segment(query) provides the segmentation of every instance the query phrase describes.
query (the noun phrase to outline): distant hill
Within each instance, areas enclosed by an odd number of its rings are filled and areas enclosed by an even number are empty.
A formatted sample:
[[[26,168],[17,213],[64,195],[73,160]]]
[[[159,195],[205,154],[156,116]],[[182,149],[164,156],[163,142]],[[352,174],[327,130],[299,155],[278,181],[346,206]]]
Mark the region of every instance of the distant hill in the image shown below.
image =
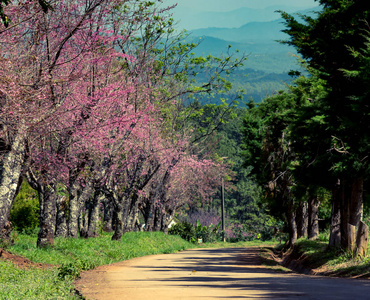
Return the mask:
[[[240,70],[234,75],[229,78],[235,87],[241,86],[246,92],[245,98],[252,98],[257,102],[279,90],[285,89],[292,79],[287,75],[290,70],[302,70],[297,61],[297,54],[294,48],[284,44],[277,42],[277,40],[287,40],[289,36],[282,32],[284,28],[283,19],[278,18],[276,19],[263,22],[249,22],[237,28],[228,28],[214,27],[192,30],[188,39],[200,44],[195,50],[196,55],[210,55],[220,56],[228,50],[230,44],[234,50],[239,49],[239,55],[247,55],[247,60],[244,69]],[[304,14],[313,14],[319,8],[313,8],[298,12]],[[253,11],[249,9],[249,14]],[[261,16],[255,16],[257,19]]]
[[[200,37],[190,37],[191,41],[197,42],[201,43],[194,51],[198,56],[211,54],[217,56],[223,55],[227,50],[229,45],[231,45],[233,50],[239,50],[239,56],[243,54],[247,56],[247,60],[245,63],[245,67],[251,69],[258,70],[269,73],[280,73],[289,72],[290,70],[299,68],[296,62],[298,60],[293,55],[296,53],[294,48],[280,44],[274,41],[265,41],[245,43],[241,43],[229,41],[207,36]]]
[[[287,6],[271,6],[264,9],[254,9],[245,7],[227,12],[213,12],[211,11],[194,13],[194,9],[188,9],[188,13],[183,9],[181,16],[177,16],[175,9],[174,13],[175,19],[180,21],[179,22],[180,27],[189,30],[212,27],[233,28],[237,28],[247,23],[254,22],[267,22],[275,20],[279,18],[279,14],[275,11],[280,10],[285,11],[289,13],[302,12],[308,11],[313,9],[303,10],[297,7]]]
[[[194,36],[207,36],[234,42],[243,43],[252,43],[264,41],[264,42],[268,41],[270,42],[276,40],[282,39],[286,39],[287,35],[282,32],[284,26],[282,23],[282,19],[277,19],[277,20],[266,22],[252,22],[245,24],[238,28],[214,28],[216,27],[202,29],[192,30],[191,33]]]
[[[245,68],[247,69],[241,69],[230,75],[228,79],[233,83],[234,91],[241,89],[245,90],[244,91],[244,98],[239,105],[242,106],[251,99],[258,103],[267,97],[277,93],[278,91],[285,90],[287,86],[291,81],[291,77],[286,73],[282,73],[278,74],[274,73],[267,73],[262,71],[258,71]],[[220,98],[226,98],[231,95],[218,95],[210,97],[206,95],[198,96],[199,101],[204,104],[209,103],[220,103]],[[202,82],[202,77],[198,79]],[[232,95],[231,98],[235,98]]]

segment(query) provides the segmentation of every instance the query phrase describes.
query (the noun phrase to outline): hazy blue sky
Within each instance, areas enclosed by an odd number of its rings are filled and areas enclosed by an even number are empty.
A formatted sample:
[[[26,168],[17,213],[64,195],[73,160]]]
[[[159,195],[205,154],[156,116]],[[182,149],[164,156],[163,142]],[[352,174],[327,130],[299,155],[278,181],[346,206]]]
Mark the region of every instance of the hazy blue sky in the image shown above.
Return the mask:
[[[316,1],[312,0],[248,0],[177,0],[165,0],[165,3],[178,3],[178,7],[177,10],[180,11],[185,8],[189,8],[195,11],[228,11],[237,9],[241,7],[258,8],[263,8],[271,6],[275,6],[279,5],[286,6],[291,6],[305,8],[316,6],[318,5]]]
[[[311,0],[164,0],[164,5],[171,5],[177,3],[177,7],[174,9],[173,14],[175,20],[180,21],[180,27],[188,29],[193,29],[203,27],[210,27],[217,26],[216,17],[214,14],[209,14],[209,12],[213,12],[224,13],[232,18],[233,14],[227,14],[229,12],[237,10],[244,7],[248,8],[259,9],[271,8],[270,16],[273,11],[280,8],[286,10],[290,13],[297,10],[315,7],[318,6],[318,2]],[[243,25],[242,23],[233,23],[234,20],[230,20],[230,27],[237,27]],[[226,26],[223,22],[222,27]],[[264,22],[269,20],[260,20]],[[209,26],[206,25],[209,20]],[[247,18],[244,23],[248,22]],[[259,20],[251,20],[255,22]],[[276,19],[279,17],[277,14]],[[218,17],[221,18],[220,14]]]

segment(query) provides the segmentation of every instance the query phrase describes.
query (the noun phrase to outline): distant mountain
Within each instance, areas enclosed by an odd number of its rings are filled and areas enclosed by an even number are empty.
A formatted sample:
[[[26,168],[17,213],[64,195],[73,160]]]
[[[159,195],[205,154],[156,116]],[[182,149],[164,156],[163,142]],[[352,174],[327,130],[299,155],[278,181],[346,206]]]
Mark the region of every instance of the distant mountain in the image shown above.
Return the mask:
[[[274,20],[264,21],[252,21],[245,23],[237,28],[223,27],[218,26],[216,27],[211,27],[196,29],[190,31],[193,36],[208,36],[229,41],[247,43],[259,41],[268,41],[270,42],[275,40],[286,39],[287,35],[281,31],[284,29],[283,19],[279,18],[275,18]],[[305,14],[312,15],[316,11],[318,11],[318,7],[305,10],[295,12],[295,14]]]
[[[284,29],[284,25],[282,23],[282,19],[277,19],[277,20],[266,22],[251,22],[244,25],[238,28],[209,28],[193,30],[190,32],[194,36],[207,36],[234,42],[243,43],[251,43],[265,41],[271,42],[272,41],[282,39],[286,39],[287,35],[280,31]]]
[[[280,10],[285,11],[289,13],[293,13],[299,11],[304,11],[301,9],[296,7],[286,6],[271,6],[264,9],[254,9],[245,7],[235,10],[227,12],[211,12],[213,11],[194,13],[194,10],[188,9],[188,13],[183,9],[181,16],[177,16],[175,9],[174,13],[175,19],[179,21],[179,26],[184,29],[191,30],[202,28],[214,27],[233,28],[237,28],[247,23],[254,22],[269,22],[278,19],[280,15],[275,11]]]
[[[286,73],[293,69],[297,69],[296,59],[293,55],[296,53],[294,48],[280,44],[274,41],[266,41],[243,43],[233,42],[207,36],[201,37],[191,37],[190,41],[199,43],[199,46],[194,51],[196,55],[205,56],[210,54],[216,56],[224,55],[228,49],[229,44],[232,46],[231,50],[239,50],[238,56],[245,55],[247,56],[247,61],[245,62],[245,66],[250,69],[259,70],[268,73]]]
[[[198,55],[210,55],[220,56],[228,50],[230,44],[234,50],[239,49],[238,55],[247,55],[247,60],[244,68],[229,78],[235,87],[241,86],[246,92],[244,97],[248,98],[251,97],[258,102],[265,97],[272,94],[276,91],[286,89],[286,85],[290,83],[292,79],[287,75],[290,70],[302,70],[297,61],[296,52],[294,48],[284,44],[278,43],[277,40],[286,40],[289,36],[282,32],[284,28],[283,19],[277,17],[277,19],[261,22],[248,22],[236,28],[230,28],[214,27],[191,30],[188,40],[199,43],[199,45],[194,52]],[[312,14],[319,8],[313,8],[298,12],[304,14]],[[207,97],[202,100],[206,101]]]
[[[196,42],[201,42],[199,46],[196,50],[196,54],[201,55],[219,55],[227,50],[228,45],[232,45],[232,49],[238,49],[240,53],[248,55],[248,59],[245,65],[248,68],[269,73],[281,73],[288,72],[292,69],[297,69],[301,68],[297,64],[296,52],[294,48],[277,42],[277,40],[284,40],[288,39],[288,35],[282,32],[284,26],[282,17],[274,20],[263,22],[249,22],[237,28],[229,28],[213,27],[191,30],[189,39]],[[319,11],[318,7],[294,12],[294,14],[312,15]],[[255,11],[257,10],[248,9],[244,11]],[[275,8],[270,8],[265,11],[273,10]]]
[[[258,103],[262,101],[265,98],[277,93],[279,91],[286,89],[286,85],[291,82],[291,77],[286,74],[276,74],[266,73],[261,71],[257,71],[250,69],[245,69],[241,70],[238,70],[234,73],[230,75],[229,79],[232,83],[235,89],[244,89],[244,98],[239,104],[240,106],[244,106],[246,102],[247,102],[251,99]],[[199,96],[198,99],[201,103],[205,104],[210,103],[220,103],[220,98],[228,98],[228,95],[217,95],[210,97],[206,95],[202,96]],[[234,99],[231,96],[230,99]]]

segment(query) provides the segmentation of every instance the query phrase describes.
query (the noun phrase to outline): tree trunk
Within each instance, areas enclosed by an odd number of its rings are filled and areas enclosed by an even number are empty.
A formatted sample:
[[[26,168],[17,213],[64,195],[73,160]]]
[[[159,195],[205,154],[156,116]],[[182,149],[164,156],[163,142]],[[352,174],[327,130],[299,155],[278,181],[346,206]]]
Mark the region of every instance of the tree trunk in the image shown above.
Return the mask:
[[[56,219],[56,198],[57,196],[55,186],[48,185],[44,186],[42,185],[39,189],[39,197],[42,209],[40,209],[40,229],[37,242],[37,247],[42,248],[48,246],[52,246],[54,243],[54,238]]]
[[[122,199],[123,212],[122,216],[123,228],[123,234],[128,231],[129,231],[128,225],[128,221],[130,213],[131,198],[127,198],[130,196],[124,196]]]
[[[163,214],[160,208],[158,208],[155,210],[154,227],[154,231],[160,231],[161,229],[162,224],[162,220]]]
[[[168,234],[169,228],[170,227],[168,227],[172,219],[172,217],[170,213],[164,213],[162,216],[162,218],[161,231],[166,234]]]
[[[10,241],[11,228],[12,228],[9,218],[10,210],[17,192],[18,186],[20,181],[21,175],[25,160],[25,146],[26,130],[25,126],[21,126],[16,136],[9,152],[5,154],[3,160],[2,158],[0,185],[0,240]]]
[[[297,238],[307,237],[308,233],[308,213],[307,209],[308,205],[307,202],[300,202],[296,212],[297,235]]]
[[[88,209],[84,208],[82,214],[80,210],[80,212],[78,220],[78,228],[80,236],[85,238],[87,237],[88,223]]]
[[[351,189],[348,188],[347,184],[342,181],[341,182],[341,191],[340,195],[341,199],[341,208],[340,212],[341,216],[341,247],[344,249],[348,249],[349,247],[348,227],[349,221],[349,215],[350,193]]]
[[[155,211],[155,206],[154,202],[151,198],[151,195],[149,195],[149,199],[146,201],[144,209],[144,214],[143,212],[145,223],[145,231],[154,231],[154,227]]]
[[[369,233],[369,228],[365,223],[361,221],[358,229],[356,241],[356,256],[358,256],[362,258],[366,257],[367,253],[367,248]]]
[[[93,192],[93,184],[90,180],[83,188],[79,185],[75,184],[70,192],[69,208],[68,229],[68,237],[78,238],[78,231],[79,223],[78,225],[81,210],[84,204],[88,201],[91,196]],[[82,193],[81,190],[79,190],[82,189]]]
[[[100,205],[102,201],[103,201],[105,196],[101,194],[96,193],[94,196],[93,200],[89,209],[89,221],[88,225],[87,236],[85,237],[97,237],[99,234],[98,230],[100,229],[98,227],[99,221]]]
[[[136,194],[131,197],[129,212],[125,221],[126,225],[125,224],[127,232],[128,231],[133,231],[136,223],[138,219],[138,198]]]
[[[57,195],[57,199],[56,203],[57,207],[56,220],[56,225],[55,236],[60,237],[65,237],[68,235],[67,224],[66,216],[67,204],[66,196],[61,196]]]
[[[310,196],[309,200],[308,201],[308,238],[312,240],[314,240],[318,238],[319,232],[318,213],[319,203],[317,197],[318,196]]]
[[[115,222],[114,226],[115,230],[113,236],[112,235],[112,240],[116,240],[120,241],[124,233],[123,214],[123,206],[121,205],[115,205]]]
[[[68,227],[68,236],[73,238],[77,238],[78,236],[78,218],[80,213],[80,209],[78,201],[81,186],[76,183],[75,182],[69,191],[69,211],[67,227]]]
[[[286,213],[287,222],[288,226],[289,238],[289,247],[291,247],[296,243],[297,239],[297,227],[295,219],[295,211],[293,205],[293,203],[289,203],[288,206]]]
[[[340,229],[341,225],[340,204],[341,203],[340,192],[338,188],[332,190],[332,206],[331,219],[330,234],[329,243],[329,247],[340,247],[341,243],[341,231]]]
[[[104,223],[104,228],[102,229],[106,232],[112,232],[113,230],[113,206],[110,200],[106,198],[105,198],[103,202],[104,211],[104,215],[103,219]]]
[[[358,227],[362,219],[363,211],[363,179],[361,178],[357,178],[353,180],[352,187],[351,197],[350,208],[349,223],[353,226]]]

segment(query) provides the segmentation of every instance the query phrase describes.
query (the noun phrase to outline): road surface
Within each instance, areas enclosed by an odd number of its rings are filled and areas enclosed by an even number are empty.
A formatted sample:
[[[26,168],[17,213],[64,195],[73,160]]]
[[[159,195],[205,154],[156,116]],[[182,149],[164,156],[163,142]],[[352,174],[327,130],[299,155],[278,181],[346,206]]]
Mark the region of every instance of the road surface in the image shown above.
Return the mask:
[[[189,250],[173,254],[148,256],[106,266],[102,266],[90,271],[84,272],[77,284],[77,290],[88,299],[106,300],[117,299],[143,300],[220,299],[317,299],[370,300],[370,280],[360,280],[322,277],[275,272],[261,265],[258,254],[258,248],[227,248],[225,249],[203,249]]]

